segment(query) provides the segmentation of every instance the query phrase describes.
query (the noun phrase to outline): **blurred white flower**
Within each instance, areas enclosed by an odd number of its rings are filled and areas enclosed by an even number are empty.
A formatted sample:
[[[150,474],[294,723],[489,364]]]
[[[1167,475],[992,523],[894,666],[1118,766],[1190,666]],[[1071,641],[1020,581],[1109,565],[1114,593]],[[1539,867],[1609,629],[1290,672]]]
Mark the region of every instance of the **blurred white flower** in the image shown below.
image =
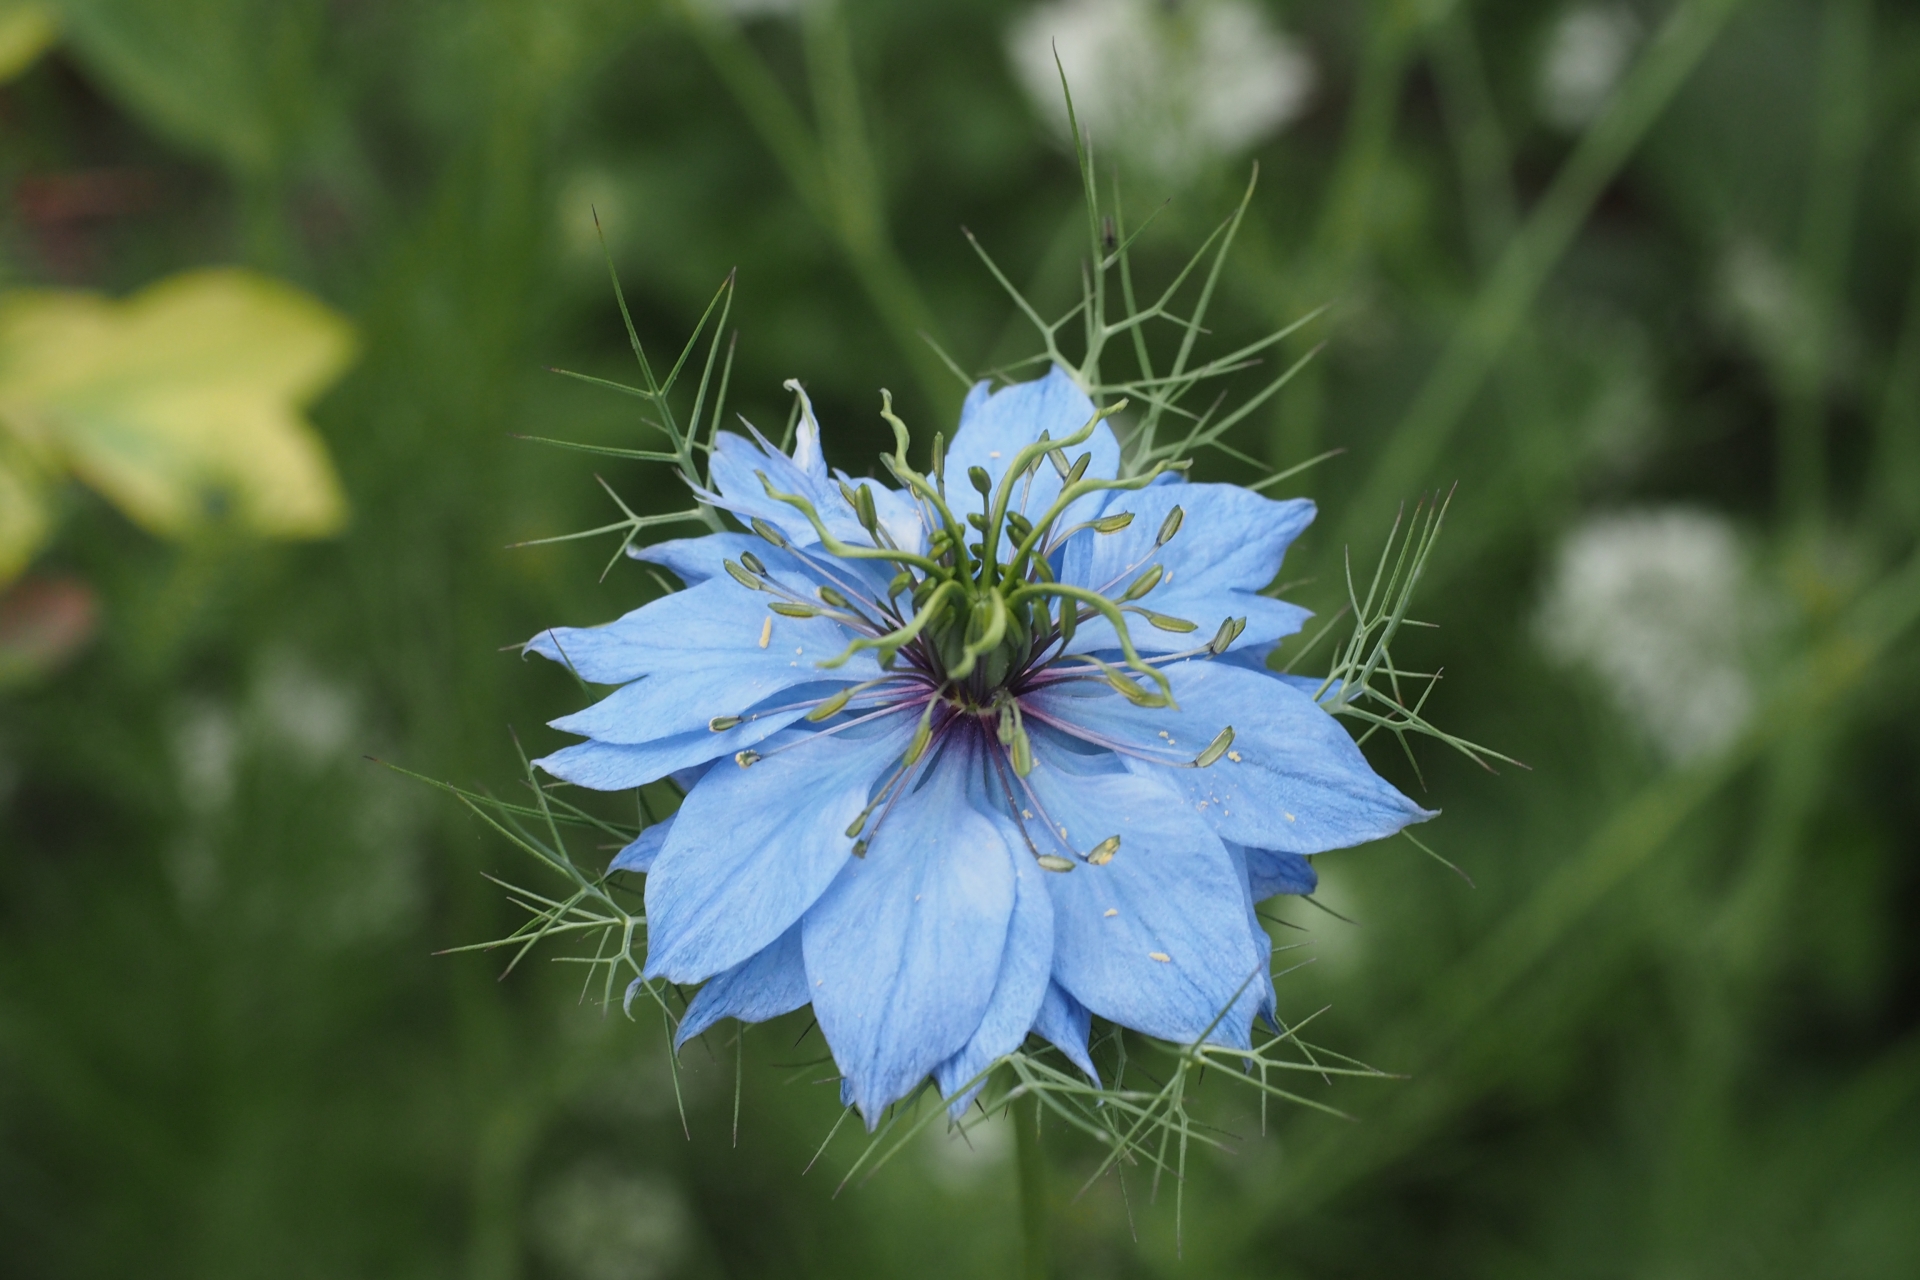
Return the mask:
[[[671,1186],[657,1180],[590,1162],[577,1166],[548,1188],[535,1205],[535,1237],[557,1274],[584,1280],[648,1280],[670,1273],[683,1251],[687,1232],[686,1211]]]
[[[1587,669],[1601,680],[1621,710],[1670,761],[1684,761],[1724,747],[1741,731],[1752,711],[1753,697],[1747,661],[1760,613],[1746,555],[1732,524],[1722,517],[1697,510],[1675,508],[1598,516],[1574,530],[1561,549],[1539,616],[1539,635],[1546,650],[1561,663]]]
[[[1019,15],[1009,30],[1007,47],[1016,75],[1039,110],[1067,137],[1067,114],[1054,57],[1056,49],[1073,95],[1075,111],[1097,147],[1120,156],[1163,181],[1181,182],[1215,159],[1244,150],[1298,117],[1314,84],[1313,64],[1299,44],[1272,27],[1258,8],[1242,0],[1057,0]]]
[[[1590,4],[1571,7],[1562,13],[1549,35],[1541,65],[1537,96],[1539,113],[1550,124],[1572,133],[1590,123],[1605,107],[1640,40],[1643,30],[1631,10],[1621,5]]]

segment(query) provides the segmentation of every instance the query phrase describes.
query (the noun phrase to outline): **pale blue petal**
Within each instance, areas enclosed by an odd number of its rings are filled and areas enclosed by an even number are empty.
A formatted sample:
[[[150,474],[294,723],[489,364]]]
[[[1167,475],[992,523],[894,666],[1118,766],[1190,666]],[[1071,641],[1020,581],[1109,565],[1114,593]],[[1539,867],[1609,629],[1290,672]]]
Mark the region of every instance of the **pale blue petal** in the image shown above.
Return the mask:
[[[1075,776],[1054,768],[1051,749],[1036,743],[1037,763],[1028,781],[1051,831],[1037,818],[1028,828],[1044,851],[1046,836],[1065,830],[1064,848],[1082,853],[1111,835],[1122,837],[1116,857],[1104,866],[1084,864],[1046,879],[1055,907],[1055,980],[1094,1013],[1161,1039],[1190,1043],[1202,1037],[1243,1048],[1260,996],[1255,987],[1265,967],[1248,925],[1242,883],[1223,844],[1191,808],[1154,778],[1127,775]]]
[[[1149,487],[1139,492],[1114,494],[1102,514],[1135,513],[1133,523],[1111,535],[1084,533],[1068,543],[1061,561],[1060,580],[1115,596],[1156,564],[1166,572],[1157,586],[1138,602],[1143,607],[1197,624],[1195,633],[1162,632],[1134,614],[1128,618],[1130,636],[1140,652],[1181,652],[1205,643],[1227,617],[1244,617],[1249,621],[1233,648],[1270,650],[1275,642],[1298,631],[1310,611],[1256,593],[1273,582],[1289,544],[1314,518],[1315,506],[1306,499],[1275,501],[1230,484],[1187,484]],[[1076,653],[1118,648],[1111,624],[1099,618],[1082,625],[1071,648]],[[1153,545],[1175,506],[1184,512],[1179,530],[1164,547]]]
[[[1255,910],[1256,894],[1252,892],[1249,880],[1248,851],[1230,842],[1223,842],[1232,861],[1241,890],[1242,902],[1251,936],[1259,956],[1260,973],[1253,986],[1259,997],[1259,1015],[1276,1028],[1277,997],[1272,977],[1272,943]]]
[[[910,711],[889,717],[868,737],[823,732],[777,736],[763,759],[747,768],[722,764],[702,778],[683,801],[674,827],[647,881],[646,903],[649,931],[647,974],[679,982],[701,981],[740,962],[767,946],[807,911],[850,857],[852,840],[844,830],[867,805],[871,791],[906,749],[917,720]]]
[[[728,1016],[746,1023],[766,1021],[797,1009],[810,1001],[801,944],[801,928],[797,923],[760,952],[707,982],[690,1002],[676,1035],[676,1048]]]
[[[949,758],[934,764],[923,786],[902,796],[885,819],[865,857],[846,862],[837,880],[805,916],[803,941],[814,1009],[831,1050],[870,1129],[888,1105],[912,1091],[936,1067],[962,1049],[983,1020],[1000,971],[1015,894],[1015,881],[1002,827],[966,801],[963,762]]]
[[[1056,982],[1050,982],[1031,1029],[1059,1050],[1097,1085],[1100,1077],[1087,1050],[1091,1026],[1091,1012]]]
[[[772,548],[763,538],[751,533],[722,532],[628,548],[630,558],[665,567],[689,587],[723,575],[725,561],[731,559],[738,562],[743,552],[765,557]]]
[[[553,776],[588,789],[611,791],[641,786],[754,746],[804,717],[806,708],[766,713],[720,734],[703,728],[642,744],[616,744],[590,740],[572,745],[532,762]]]
[[[622,849],[611,862],[607,870],[608,874],[621,871],[643,874],[648,872],[662,847],[674,821],[674,815],[646,827],[637,838]]]
[[[1345,729],[1307,695],[1281,680],[1226,663],[1192,660],[1164,667],[1180,709],[1138,707],[1101,686],[1079,681],[1022,698],[1039,715],[1075,724],[1095,737],[1169,763],[1192,760],[1226,727],[1236,731],[1231,750],[1206,769],[1169,768],[1128,756],[1129,770],[1165,779],[1221,837],[1251,847],[1309,854],[1379,839],[1432,816],[1375,774]]]
[[[1048,874],[1037,867],[1010,821],[996,813],[988,815],[1001,829],[1015,881],[1014,907],[994,989],[983,1018],[964,1047],[935,1070],[935,1079],[949,1103],[950,1112],[956,1120],[979,1092],[980,1084],[956,1094],[994,1061],[1020,1047],[1037,1016],[1050,979],[1054,948],[1051,901],[1041,879]]]
[[[1306,857],[1296,853],[1248,848],[1245,852],[1250,886],[1253,897],[1257,902],[1276,895],[1311,895],[1317,888],[1317,871]]]
[[[967,397],[958,429],[945,457],[948,503],[959,517],[983,507],[966,477],[970,466],[983,466],[996,486],[1020,450],[1035,442],[1043,430],[1056,440],[1077,433],[1095,413],[1095,405],[1067,374],[1056,365],[1043,379],[1011,385],[989,395],[987,382],[978,383]],[[1015,486],[1009,508],[1038,521],[1061,493],[1061,478],[1051,463],[1044,461],[1030,479]],[[1120,444],[1103,421],[1087,442],[1068,450],[1070,461],[1091,450],[1087,476],[1110,479],[1119,473]],[[1056,527],[1064,528],[1097,515],[1108,500],[1103,491],[1076,500]]]
[[[808,499],[831,533],[845,541],[871,544],[823,464],[803,467],[761,438],[751,439],[729,432],[719,432],[709,462],[709,479],[713,492],[702,496],[746,521],[758,517],[773,525],[797,546],[812,546],[820,539],[802,510],[770,496],[760,474],[778,491]]]
[[[769,596],[742,586],[729,578],[718,578],[657,599],[613,622],[592,628],[551,628],[536,635],[524,648],[572,668],[587,683],[625,684],[644,675],[707,668],[722,664],[803,668],[837,656],[851,637],[844,627],[829,618],[783,618],[768,611]],[[862,653],[840,671],[878,673],[870,654]]]
[[[829,671],[801,661],[780,661],[777,654],[774,659],[731,665],[723,664],[647,677],[627,685],[585,709],[549,722],[552,728],[612,744],[636,745],[708,728],[710,721],[728,715],[757,720],[764,704],[770,710],[827,698],[848,684],[872,677],[852,663]]]

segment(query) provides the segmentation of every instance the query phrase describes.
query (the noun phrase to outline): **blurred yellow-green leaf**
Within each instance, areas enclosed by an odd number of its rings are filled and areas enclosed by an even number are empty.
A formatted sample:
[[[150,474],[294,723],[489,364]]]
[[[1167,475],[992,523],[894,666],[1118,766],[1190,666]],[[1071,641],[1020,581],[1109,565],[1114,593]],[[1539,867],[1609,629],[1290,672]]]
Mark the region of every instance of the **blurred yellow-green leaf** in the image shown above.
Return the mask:
[[[57,19],[52,9],[44,4],[14,0],[0,0],[0,84],[10,80],[29,68],[54,41],[58,33]]]
[[[181,536],[209,523],[229,522],[251,533],[280,537],[318,537],[337,532],[346,520],[347,505],[323,444],[300,409],[339,375],[352,355],[353,333],[342,317],[293,287],[241,270],[215,268],[171,277],[120,303],[81,292],[26,290],[0,296],[0,421],[26,450],[57,460],[156,535]],[[0,555],[35,536],[30,516],[0,533]]]

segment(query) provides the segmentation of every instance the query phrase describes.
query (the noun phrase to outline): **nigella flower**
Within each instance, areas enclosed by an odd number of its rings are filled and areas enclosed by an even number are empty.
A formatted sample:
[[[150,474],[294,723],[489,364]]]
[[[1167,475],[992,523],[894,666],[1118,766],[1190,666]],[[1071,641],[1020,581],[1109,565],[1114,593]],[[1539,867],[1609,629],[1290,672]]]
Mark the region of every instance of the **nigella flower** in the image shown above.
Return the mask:
[[[1191,484],[1167,468],[1121,480],[1121,447],[1088,397],[1058,368],[1039,381],[969,394],[955,439],[925,475],[908,465],[906,428],[888,411],[900,448],[884,460],[900,487],[828,472],[809,407],[790,458],[759,437],[717,436],[704,498],[752,528],[666,543],[636,553],[678,575],[688,586],[599,628],[546,630],[527,647],[617,692],[554,725],[588,739],[537,762],[551,775],[585,787],[622,790],[671,776],[688,788],[681,809],[618,855],[613,868],[646,872],[647,977],[704,985],[685,1011],[682,1040],[725,1017],[762,1021],[810,1003],[854,1102],[870,1122],[930,1076],[959,1105],[982,1070],[1037,1032],[1085,1070],[1091,1015],[1165,1040],[1249,1046],[1254,1018],[1273,1009],[1268,940],[1252,908],[1268,895],[1311,892],[1317,878],[1305,855],[1376,839],[1430,816],[1377,776],[1307,684],[1270,673],[1262,659],[1308,615],[1261,593],[1315,508],[1223,484]]]

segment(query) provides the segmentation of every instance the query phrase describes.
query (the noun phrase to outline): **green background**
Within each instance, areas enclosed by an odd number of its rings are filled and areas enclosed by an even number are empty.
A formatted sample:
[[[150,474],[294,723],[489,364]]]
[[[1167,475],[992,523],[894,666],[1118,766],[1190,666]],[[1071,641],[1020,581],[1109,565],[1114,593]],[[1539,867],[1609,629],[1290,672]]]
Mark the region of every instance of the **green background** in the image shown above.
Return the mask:
[[[1031,350],[959,226],[1051,307],[1072,299],[1084,226],[1074,170],[1006,69],[1007,4],[851,1],[737,29],[653,4],[71,0],[61,47],[0,92],[0,186],[96,170],[136,173],[148,195],[124,210],[52,221],[9,199],[0,244],[10,281],[129,290],[183,267],[237,261],[294,280],[354,318],[364,355],[315,411],[356,510],[349,533],[324,545],[158,544],[77,488],[42,569],[84,577],[104,601],[100,635],[66,670],[0,695],[0,1265],[15,1276],[818,1276],[1007,1274],[1019,1249],[1010,1141],[926,1139],[870,1182],[833,1194],[859,1143],[846,1130],[803,1177],[839,1108],[803,1019],[751,1034],[736,1145],[730,1039],[688,1048],[684,1136],[657,1025],[581,1002],[574,968],[432,951],[500,935],[516,917],[485,871],[532,883],[533,868],[449,801],[362,758],[504,791],[519,773],[510,726],[536,751],[563,740],[542,723],[580,704],[566,673],[501,651],[547,624],[605,621],[658,589],[606,543],[503,547],[615,518],[593,474],[651,510],[679,499],[665,470],[537,447],[515,433],[640,444],[633,402],[552,377],[548,365],[630,376],[590,206],[655,354],[676,349],[723,277],[737,267],[735,409],[777,428],[787,376],[807,381],[837,463],[859,473],[881,444],[880,386],[923,434],[951,422],[961,388],[929,361],[920,327],[972,369]],[[1430,744],[1419,751],[1427,791],[1388,749],[1376,765],[1445,814],[1428,837],[1474,887],[1401,842],[1321,858],[1325,902],[1358,924],[1284,905],[1317,962],[1280,980],[1281,1008],[1335,1047],[1409,1079],[1305,1086],[1354,1118],[1256,1109],[1229,1081],[1206,1085],[1237,1150],[1191,1162],[1179,1260],[1170,1195],[1137,1172],[1073,1196],[1093,1149],[1050,1131],[1056,1270],[1071,1276],[1908,1276],[1920,1271],[1920,793],[1912,556],[1920,478],[1920,11],[1884,0],[1696,0],[1635,6],[1648,40],[1612,111],[1580,139],[1541,124],[1534,93],[1550,5],[1301,2],[1270,7],[1316,56],[1321,84],[1305,117],[1257,151],[1261,180],[1214,318],[1219,349],[1330,302],[1321,357],[1234,441],[1279,466],[1344,448],[1280,492],[1314,496],[1323,514],[1287,563],[1293,598],[1329,613],[1341,603],[1340,547],[1369,562],[1401,500],[1460,484],[1404,661],[1447,668],[1429,715],[1532,766],[1490,775]],[[1778,603],[1748,735],[1685,768],[1662,763],[1592,682],[1545,659],[1531,623],[1556,546],[1584,512],[1682,501],[1732,516]],[[1173,192],[1122,174],[1132,220],[1171,197],[1140,255],[1159,280],[1239,199],[1244,156]],[[1778,263],[1788,295],[1771,328],[1726,300],[1736,255]]]

